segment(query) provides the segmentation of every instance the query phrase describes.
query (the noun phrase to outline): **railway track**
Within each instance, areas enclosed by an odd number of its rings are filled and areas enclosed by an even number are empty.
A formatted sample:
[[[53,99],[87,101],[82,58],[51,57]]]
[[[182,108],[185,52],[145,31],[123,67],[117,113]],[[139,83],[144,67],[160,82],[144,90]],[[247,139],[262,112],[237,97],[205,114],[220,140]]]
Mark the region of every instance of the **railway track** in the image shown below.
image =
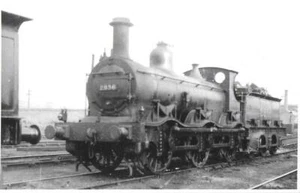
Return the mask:
[[[41,164],[45,164],[62,162],[75,161],[75,158],[71,155],[67,153],[52,153],[50,154],[30,155],[22,156],[18,156],[2,157],[1,159],[2,165],[5,167],[20,166],[27,166],[25,165],[31,166]],[[59,141],[47,140],[41,142],[37,145],[33,146],[29,144],[23,144],[16,146],[20,149],[21,148],[30,148],[28,149],[37,148],[43,150],[44,148],[48,150],[52,148],[53,147],[63,147],[64,150],[65,141]],[[283,138],[280,140],[284,147],[292,147],[296,145],[297,143],[297,137],[293,136],[289,137]]]
[[[2,145],[1,148],[8,149],[18,149],[33,148],[51,147],[64,147],[65,145],[65,141],[53,140],[43,140],[45,141],[40,141],[38,144],[34,145],[27,143],[23,143],[16,145]]]
[[[31,180],[21,181],[5,183],[4,182],[3,187],[10,188],[14,187],[28,184],[33,182],[37,182],[48,181],[60,179],[69,178],[79,177],[83,176],[90,175],[100,174],[102,172],[86,172],[88,173],[83,173],[71,175],[58,176],[56,177],[43,178]]]
[[[129,169],[124,167],[119,168],[109,176],[109,179],[105,180],[97,180],[97,182],[90,184],[86,186],[80,186],[75,189],[98,189],[116,186],[121,184],[137,182],[143,181],[145,180],[158,178],[171,176],[168,181],[163,184],[156,186],[150,188],[159,189],[164,188],[172,179],[176,175],[181,173],[190,172],[194,170],[216,170],[233,166],[236,166],[244,164],[253,163],[255,164],[255,161],[260,159],[269,158],[267,157],[259,157],[252,159],[243,159],[235,161],[230,163],[224,162],[213,164],[207,165],[200,169],[196,168],[183,168],[175,170],[170,170],[160,175],[150,175],[128,178],[127,174]],[[101,175],[101,172],[90,172],[86,173],[82,173],[78,174],[61,176],[45,178],[33,180],[14,182],[5,182],[2,187],[11,188],[27,185],[25,184],[45,182],[51,183],[51,181],[61,179],[68,179],[70,183],[72,178],[77,178],[87,176],[85,177],[96,175]],[[276,156],[297,152],[297,150],[291,150],[283,152],[274,155]],[[267,160],[266,163],[270,163],[270,160]],[[105,175],[100,176],[105,178]],[[69,188],[67,185],[65,188]]]
[[[115,180],[110,180],[110,182],[104,182],[100,184],[95,184],[87,186],[78,187],[78,189],[97,189],[104,188],[121,184],[139,181],[141,181],[153,178],[157,178],[163,176],[182,173],[185,172],[189,172],[198,168],[194,168],[182,169],[174,171],[170,171],[160,175],[149,175],[130,178],[123,179],[119,179],[119,174],[122,173],[123,178],[128,175],[124,174],[127,173],[128,168],[117,168],[115,172],[118,174],[114,173]],[[21,181],[13,182],[8,182],[3,184],[3,187],[7,189],[8,188],[12,188],[32,183],[36,182],[40,182],[51,181],[61,179],[68,179],[86,176],[93,176],[99,174],[103,174],[99,171],[97,172],[90,172],[71,175],[66,175],[54,177],[36,179],[32,180]],[[203,169],[207,170],[224,168],[232,165],[236,165],[236,163],[230,163],[232,164],[227,163],[223,163],[213,164],[205,166]]]
[[[297,148],[298,139],[297,136],[291,136],[283,138],[281,140],[282,147],[289,148]]]
[[[276,182],[274,181],[279,180],[286,177],[290,175],[292,175],[296,173],[297,173],[298,170],[297,169],[293,170],[278,176],[268,180],[264,182],[254,186],[249,189],[259,189],[272,182]]]
[[[2,157],[1,160],[2,167],[25,166],[29,166],[41,164],[45,164],[62,162],[75,161],[75,159],[70,153],[61,153],[44,154],[34,155],[18,156]]]
[[[162,189],[169,184],[172,179],[178,174],[189,172],[191,172],[194,170],[200,170],[198,169],[200,168],[188,168],[186,169],[181,169],[173,171],[169,171],[159,175],[151,175],[133,178],[117,180],[113,182],[96,184],[89,186],[80,188],[83,189],[98,189],[105,188],[113,186],[117,186],[121,184],[141,181],[153,178],[160,178],[163,176],[167,176],[165,177],[172,176],[165,183],[156,185],[155,186],[151,186],[152,189]],[[201,167],[200,169],[207,170],[211,171],[212,170],[216,170],[225,168],[233,166],[236,166],[253,162],[253,160],[246,159],[242,159],[230,163],[226,162],[224,162],[213,164],[205,165],[202,169]],[[284,152],[279,153],[274,156],[276,156],[297,152],[296,148],[295,150],[291,150]],[[264,157],[259,157],[258,159],[262,158],[266,158]],[[266,163],[270,163],[270,161],[266,161]]]
[[[82,189],[98,189],[110,187],[115,186],[117,186],[121,184],[135,182],[139,182],[145,180],[158,178],[171,176],[171,178],[166,182],[157,186],[151,186],[151,188],[156,189],[163,189],[172,179],[176,174],[188,173],[194,170],[198,170],[200,168],[188,168],[186,169],[177,169],[179,170],[168,171],[162,174],[158,175],[149,175],[138,177],[131,178],[125,179],[119,179],[115,181],[111,182],[105,183],[96,184],[84,187],[79,188]],[[212,164],[205,166],[202,168],[200,169],[209,170],[215,170],[227,167],[239,165],[238,164],[246,163],[241,161],[238,163],[239,162],[233,163],[228,163],[224,162],[216,164]]]

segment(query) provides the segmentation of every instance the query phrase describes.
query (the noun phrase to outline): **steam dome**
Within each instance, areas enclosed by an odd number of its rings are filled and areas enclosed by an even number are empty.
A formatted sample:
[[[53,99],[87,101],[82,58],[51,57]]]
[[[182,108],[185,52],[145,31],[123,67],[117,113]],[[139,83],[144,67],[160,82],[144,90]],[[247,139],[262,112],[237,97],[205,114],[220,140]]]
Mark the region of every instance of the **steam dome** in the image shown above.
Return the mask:
[[[163,42],[159,42],[157,45],[157,47],[151,52],[150,57],[150,65],[151,67],[168,69],[168,70],[172,70],[172,53],[170,49],[169,48],[168,44],[167,44]]]

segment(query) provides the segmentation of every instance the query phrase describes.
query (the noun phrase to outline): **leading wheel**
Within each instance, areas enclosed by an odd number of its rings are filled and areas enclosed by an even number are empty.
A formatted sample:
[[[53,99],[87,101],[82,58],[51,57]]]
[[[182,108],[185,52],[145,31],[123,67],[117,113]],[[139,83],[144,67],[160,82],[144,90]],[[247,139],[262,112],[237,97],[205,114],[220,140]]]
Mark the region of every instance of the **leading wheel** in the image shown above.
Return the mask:
[[[259,146],[262,148],[258,148],[260,149],[258,150],[260,155],[264,157],[267,155],[267,148],[263,147],[263,149],[261,146],[266,146],[267,142],[267,140],[265,136],[263,135],[261,135],[259,139]]]
[[[113,170],[119,166],[123,158],[124,154],[124,153],[120,145],[108,145],[101,147],[95,151],[95,154],[91,161],[94,167],[100,170],[104,173],[108,173],[113,171]]]

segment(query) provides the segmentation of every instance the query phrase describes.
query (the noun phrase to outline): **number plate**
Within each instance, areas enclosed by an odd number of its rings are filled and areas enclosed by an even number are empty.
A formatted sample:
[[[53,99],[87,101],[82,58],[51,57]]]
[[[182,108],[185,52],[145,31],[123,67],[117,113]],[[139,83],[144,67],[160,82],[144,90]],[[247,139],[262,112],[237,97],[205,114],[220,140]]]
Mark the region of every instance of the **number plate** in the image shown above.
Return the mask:
[[[113,91],[117,90],[117,85],[115,84],[106,84],[104,85],[100,85],[100,91]]]

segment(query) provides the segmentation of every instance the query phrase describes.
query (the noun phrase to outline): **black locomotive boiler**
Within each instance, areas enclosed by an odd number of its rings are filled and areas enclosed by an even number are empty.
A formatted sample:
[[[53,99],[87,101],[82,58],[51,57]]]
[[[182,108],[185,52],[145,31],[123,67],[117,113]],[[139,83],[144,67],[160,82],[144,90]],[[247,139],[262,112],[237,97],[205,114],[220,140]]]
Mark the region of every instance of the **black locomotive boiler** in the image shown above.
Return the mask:
[[[32,144],[35,144],[39,142],[41,138],[41,133],[39,128],[36,124],[28,125],[22,124],[22,119],[19,115],[19,56],[18,58],[19,50],[19,44],[18,31],[20,27],[23,22],[30,21],[31,19],[21,16],[3,11],[1,11],[2,21],[1,25],[2,27],[2,34],[1,77],[1,145],[14,145],[18,144],[22,141],[28,142]]]
[[[185,72],[184,76],[175,74],[172,70],[172,54],[165,43],[160,42],[150,55],[150,67],[146,67],[130,59],[128,51],[128,35],[131,24],[127,18],[115,18],[110,24],[114,29],[113,49],[111,57],[103,57],[93,69],[89,76],[86,92],[89,103],[89,114],[79,122],[74,123],[66,122],[47,126],[45,133],[46,137],[66,140],[66,150],[78,158],[78,164],[82,163],[86,166],[91,164],[104,172],[113,171],[123,160],[132,161],[142,170],[146,172],[159,173],[165,171],[173,158],[177,157],[190,162],[196,167],[202,167],[213,153],[228,161],[233,160],[237,152],[257,152],[262,154],[275,153],[280,144],[280,137],[285,136],[285,128],[281,127],[279,116],[280,99],[272,97],[265,93],[238,86],[235,81],[237,72],[221,68],[209,67],[199,68],[194,64],[192,70]]]

